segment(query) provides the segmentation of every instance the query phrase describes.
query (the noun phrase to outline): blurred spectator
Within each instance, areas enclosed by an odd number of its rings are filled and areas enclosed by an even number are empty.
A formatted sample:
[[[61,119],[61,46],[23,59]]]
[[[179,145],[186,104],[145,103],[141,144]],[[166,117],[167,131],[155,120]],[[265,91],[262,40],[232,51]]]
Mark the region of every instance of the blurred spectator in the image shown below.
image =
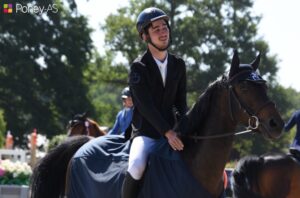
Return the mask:
[[[289,120],[285,125],[284,127],[285,131],[288,131],[296,125],[296,134],[293,141],[291,145],[291,147],[293,147],[300,151],[300,110],[298,110],[294,112]]]
[[[113,127],[109,132],[108,134],[123,135],[125,135],[124,134],[126,130],[129,126],[131,122],[133,113],[133,104],[131,94],[129,88],[130,87],[126,87],[122,90],[121,97],[123,105],[123,109],[117,113],[116,120]]]
[[[13,135],[12,135],[10,130],[9,129],[6,136],[5,147],[7,149],[13,149],[14,142],[13,137]]]

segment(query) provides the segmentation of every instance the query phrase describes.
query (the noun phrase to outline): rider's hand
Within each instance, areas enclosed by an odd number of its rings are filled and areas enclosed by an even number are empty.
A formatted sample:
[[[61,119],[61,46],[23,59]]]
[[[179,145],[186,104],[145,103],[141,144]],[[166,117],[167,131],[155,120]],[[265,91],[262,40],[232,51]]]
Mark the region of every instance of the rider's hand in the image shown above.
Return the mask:
[[[165,133],[166,138],[167,136],[168,142],[174,151],[175,150],[183,150],[184,145],[183,145],[182,141],[178,138],[176,132],[172,131],[174,130],[170,130]]]

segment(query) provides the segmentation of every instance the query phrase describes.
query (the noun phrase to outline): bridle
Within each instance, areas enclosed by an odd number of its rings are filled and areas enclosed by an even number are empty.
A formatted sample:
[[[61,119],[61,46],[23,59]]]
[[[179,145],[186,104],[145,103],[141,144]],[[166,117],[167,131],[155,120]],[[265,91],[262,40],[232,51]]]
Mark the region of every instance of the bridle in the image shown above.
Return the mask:
[[[235,132],[222,134],[205,136],[200,136],[196,135],[192,136],[187,136],[190,138],[195,140],[220,138],[224,137],[241,135],[242,134],[254,132],[253,130],[254,130],[258,129],[259,125],[260,125],[266,128],[263,123],[259,122],[258,114],[266,107],[270,105],[275,105],[272,101],[268,100],[258,108],[256,109],[258,110],[253,110],[248,106],[241,102],[241,101],[237,95],[233,88],[233,86],[236,82],[237,79],[243,75],[253,72],[252,70],[245,70],[233,76],[228,82],[228,93],[229,97],[228,102],[231,120],[236,123],[236,119],[234,118],[233,109],[233,102],[237,103],[239,110],[240,110],[244,113],[245,113],[248,118],[248,125],[244,131]]]
[[[69,135],[71,134],[71,130],[75,127],[81,124],[84,124],[84,129],[83,129],[84,131],[80,134],[84,135],[88,135],[89,137],[90,133],[90,128],[89,130],[90,123],[88,119],[86,117],[85,119],[81,119],[71,120],[69,124],[69,129],[68,133]]]

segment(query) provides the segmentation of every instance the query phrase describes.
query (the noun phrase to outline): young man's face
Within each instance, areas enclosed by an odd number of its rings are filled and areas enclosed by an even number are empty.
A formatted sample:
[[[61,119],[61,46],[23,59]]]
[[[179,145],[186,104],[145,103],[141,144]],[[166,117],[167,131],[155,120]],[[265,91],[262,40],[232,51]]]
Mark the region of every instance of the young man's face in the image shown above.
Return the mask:
[[[132,98],[130,97],[126,97],[128,98],[122,98],[123,104],[124,107],[127,108],[131,108],[133,105]]]
[[[165,48],[168,46],[169,42],[169,30],[166,22],[164,19],[161,19],[154,21],[148,30],[149,36],[150,37],[152,42],[158,47],[161,48]],[[146,39],[146,37],[143,38]]]

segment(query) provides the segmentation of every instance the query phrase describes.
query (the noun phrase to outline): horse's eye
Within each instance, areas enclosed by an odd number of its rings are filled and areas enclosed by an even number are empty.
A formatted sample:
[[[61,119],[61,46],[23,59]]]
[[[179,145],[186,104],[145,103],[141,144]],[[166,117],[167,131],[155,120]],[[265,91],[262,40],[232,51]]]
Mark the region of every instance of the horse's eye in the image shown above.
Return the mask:
[[[263,86],[265,90],[268,90],[268,86],[265,82],[263,85]]]
[[[247,91],[248,89],[248,82],[246,81],[244,81],[240,83],[239,86],[240,90],[243,91]]]

